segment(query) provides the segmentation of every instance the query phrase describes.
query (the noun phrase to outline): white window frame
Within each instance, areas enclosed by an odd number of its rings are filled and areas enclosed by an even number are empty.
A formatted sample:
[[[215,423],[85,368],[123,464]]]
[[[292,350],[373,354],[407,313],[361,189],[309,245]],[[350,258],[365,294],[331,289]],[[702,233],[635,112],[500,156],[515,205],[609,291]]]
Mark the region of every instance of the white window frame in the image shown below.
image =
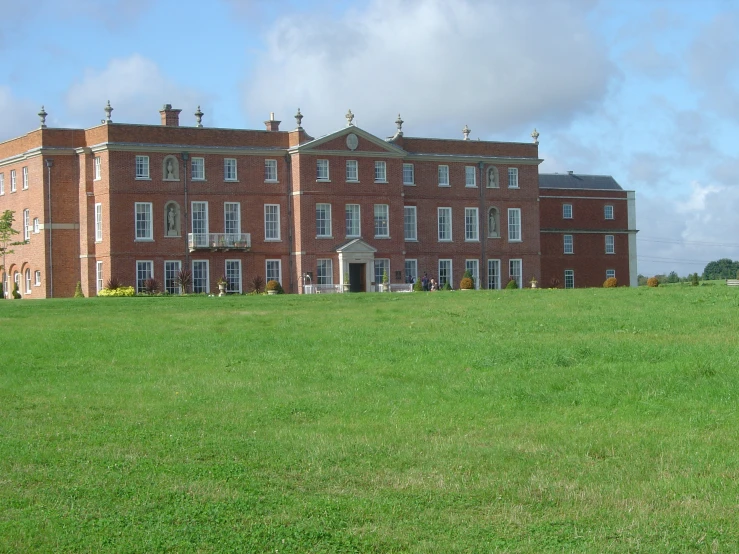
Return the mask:
[[[224,202],[224,233],[227,235],[241,235],[241,207],[240,202]],[[238,240],[239,236],[231,236],[231,240]]]
[[[238,181],[238,166],[236,158],[224,158],[224,181],[230,182],[234,182]]]
[[[605,253],[611,255],[615,254],[615,240],[614,235],[605,235]]]
[[[150,202],[135,202],[135,241],[153,241],[153,204]],[[143,223],[144,227],[142,230],[140,227],[139,222]]]
[[[39,218],[34,218],[33,221],[33,232],[34,234],[38,234],[40,231],[40,225]]]
[[[521,208],[508,208],[508,242],[522,242],[522,233]]]
[[[376,290],[379,290],[379,286],[382,282],[383,273],[386,272],[388,277],[388,285],[391,279],[390,266],[390,262],[389,258],[374,258],[374,281],[377,288]]]
[[[613,278],[617,277],[616,276],[616,270],[614,269],[606,269],[606,279]]]
[[[154,278],[154,264],[152,260],[136,260],[136,293],[140,293],[144,291],[145,280]]]
[[[271,280],[275,280],[282,284],[281,259],[265,259],[265,283]],[[275,276],[274,271],[276,266],[277,270],[277,279],[274,279]]]
[[[346,160],[346,181],[354,183],[359,182],[358,168],[358,164],[357,160]]]
[[[437,207],[437,238],[438,242],[450,242],[453,240],[452,231],[452,207]]]
[[[509,259],[509,277],[511,277],[515,280],[517,284],[519,289],[523,287],[523,274],[522,259]]]
[[[563,204],[562,207],[562,218],[565,219],[572,219],[573,217],[573,208],[572,204]]]
[[[97,243],[102,242],[103,238],[103,231],[102,224],[103,226],[102,217],[102,203],[96,203],[94,206],[95,211],[94,214],[95,236],[95,242]]]
[[[479,242],[479,211],[477,207],[469,208],[471,207],[465,207],[465,242]]]
[[[500,269],[501,265],[500,259],[488,259],[488,272],[487,276],[488,280],[488,289],[497,290],[501,289],[501,273]]]
[[[29,241],[31,233],[30,218],[30,209],[24,209],[22,214],[23,222],[23,231],[24,241]]]
[[[41,271],[39,270],[35,270],[34,275],[34,286],[40,286],[41,284]]]
[[[328,182],[330,179],[330,174],[329,159],[316,159],[316,180],[319,182]]]
[[[333,285],[333,263],[332,259],[317,259],[316,280],[316,285]]]
[[[375,160],[374,177],[374,182],[379,183],[387,183],[387,169],[385,161]]]
[[[385,204],[374,204],[374,234],[375,238],[390,238],[389,227],[389,205]]]
[[[204,157],[191,157],[191,181],[205,181],[205,161]]]
[[[614,218],[614,206],[612,205],[605,205],[604,208],[604,218],[607,220],[613,220]]]
[[[437,170],[438,178],[438,187],[450,187],[449,169],[449,165],[439,165]]]
[[[570,269],[564,269],[564,289],[574,289],[575,287],[574,274],[574,270]]]
[[[465,166],[465,186],[469,188],[476,188],[477,186],[476,180],[477,168],[474,166]]]
[[[228,283],[227,288],[227,292],[240,294],[242,291],[242,263],[240,259],[225,259],[225,270],[224,275]]]
[[[164,281],[163,285],[166,292],[170,294],[180,294],[182,293],[180,284],[177,281],[177,277],[181,269],[181,260],[165,260],[164,265]]]
[[[209,206],[207,201],[191,201],[191,229],[193,236],[196,245],[201,247],[208,246],[209,232]],[[201,216],[196,219],[196,215]]]
[[[31,284],[31,272],[30,268],[26,268],[25,273],[25,283],[26,287],[25,291],[27,295],[32,293]]]
[[[0,173],[0,195],[4,195],[5,193],[5,178],[4,173]]]
[[[98,293],[104,288],[103,269],[103,261],[96,261],[96,293]],[[38,273],[40,277],[40,272],[38,272]]]
[[[101,166],[101,157],[99,156],[95,156],[94,159],[94,180],[96,181],[101,180],[101,173],[102,175]]]
[[[414,164],[410,163],[403,163],[403,184],[412,186],[415,185],[415,177]]]
[[[281,240],[281,235],[280,204],[264,204],[264,230],[265,242],[276,242]]]
[[[573,235],[569,234],[565,234],[563,237],[563,254],[574,254],[574,248]]]
[[[332,238],[332,228],[331,205],[330,203],[316,203],[316,238]]]
[[[192,284],[193,293],[204,293],[206,294],[210,293],[210,281],[209,260],[191,260]],[[205,274],[201,277],[198,275],[201,271]]]
[[[472,275],[474,282],[475,289],[480,289],[479,268],[479,259],[465,259],[465,271],[469,271]]]
[[[446,282],[449,282],[453,289],[453,264],[452,259],[438,259],[438,283],[437,285],[440,290],[444,286]]]
[[[17,189],[16,170],[14,169],[10,171],[11,182],[10,180],[10,191],[11,193],[15,193]]]
[[[418,263],[417,259],[406,259],[404,264],[405,268],[405,283],[415,283],[418,279]]]
[[[404,241],[418,241],[417,226],[417,206],[404,206]]]
[[[28,168],[29,167],[26,166],[22,167],[22,188],[23,190],[27,190],[29,185],[29,175]]]
[[[278,183],[278,164],[276,159],[265,159],[265,182],[272,183]]]
[[[346,235],[347,238],[352,238],[361,237],[361,206],[358,204],[346,204],[345,207]],[[354,231],[354,222],[356,225],[356,233],[350,233],[350,231]],[[350,223],[352,224],[350,229]]]
[[[519,172],[518,168],[510,167],[508,169],[508,188],[519,188]]]
[[[149,156],[145,155],[135,155],[135,179],[140,180],[150,180],[150,173]]]

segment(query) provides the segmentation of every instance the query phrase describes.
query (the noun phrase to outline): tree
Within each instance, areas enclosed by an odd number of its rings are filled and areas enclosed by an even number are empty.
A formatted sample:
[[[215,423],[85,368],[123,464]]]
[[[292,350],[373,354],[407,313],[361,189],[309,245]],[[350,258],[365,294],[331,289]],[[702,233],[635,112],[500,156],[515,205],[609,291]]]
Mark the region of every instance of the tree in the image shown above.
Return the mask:
[[[14,218],[14,212],[10,210],[6,210],[0,218],[0,253],[2,256],[2,265],[0,268],[3,272],[7,273],[6,266],[6,255],[15,253],[10,247],[23,244],[25,242],[11,242],[13,236],[19,234],[19,232],[13,228]]]
[[[705,267],[703,274],[703,279],[706,280],[733,279],[739,269],[739,261],[733,261],[727,258],[724,258],[708,263]]]
[[[667,277],[667,283],[679,283],[680,279],[678,275],[675,271],[671,271]]]

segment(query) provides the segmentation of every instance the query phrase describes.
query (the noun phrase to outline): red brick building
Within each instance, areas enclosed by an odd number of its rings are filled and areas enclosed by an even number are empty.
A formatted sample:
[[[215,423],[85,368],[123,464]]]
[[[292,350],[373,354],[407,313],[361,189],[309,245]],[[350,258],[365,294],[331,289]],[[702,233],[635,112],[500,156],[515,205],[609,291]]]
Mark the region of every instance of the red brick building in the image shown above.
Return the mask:
[[[512,278],[525,287],[532,278],[545,282],[557,271],[564,282],[565,261],[581,259],[580,253],[563,258],[554,247],[557,224],[543,212],[555,199],[540,197],[538,144],[471,141],[466,127],[463,141],[404,137],[400,116],[394,136],[383,140],[353,125],[350,111],[345,127],[315,140],[301,126],[303,117],[298,110],[295,129],[283,132],[272,116],[263,131],[203,128],[199,108],[196,127],[179,127],[179,111],[166,104],[161,111],[161,126],[112,123],[108,105],[103,123],[89,129],[47,129],[42,108],[41,128],[0,145],[0,211],[13,210],[25,244],[14,247],[2,275],[8,293],[15,279],[24,298],[70,297],[79,281],[85,295],[95,295],[111,277],[140,289],[149,277],[174,294],[180,291],[175,278],[180,269],[191,269],[194,292],[216,292],[219,277],[226,276],[231,292],[246,292],[255,277],[279,280],[287,292],[334,290],[375,291],[386,273],[393,290],[425,275],[456,288],[466,268],[475,275],[478,288],[501,288]],[[628,260],[628,233],[614,232],[619,237],[613,266],[620,275]],[[589,274],[578,264],[576,286],[590,285]]]

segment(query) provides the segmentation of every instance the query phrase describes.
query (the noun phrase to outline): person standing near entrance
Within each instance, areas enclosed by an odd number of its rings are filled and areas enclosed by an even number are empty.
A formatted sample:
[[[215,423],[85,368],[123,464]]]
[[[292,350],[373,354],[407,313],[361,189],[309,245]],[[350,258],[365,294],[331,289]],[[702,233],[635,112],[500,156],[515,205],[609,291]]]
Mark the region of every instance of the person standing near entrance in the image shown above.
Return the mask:
[[[422,287],[424,291],[429,291],[429,280],[426,272],[424,275],[421,282],[422,283]]]

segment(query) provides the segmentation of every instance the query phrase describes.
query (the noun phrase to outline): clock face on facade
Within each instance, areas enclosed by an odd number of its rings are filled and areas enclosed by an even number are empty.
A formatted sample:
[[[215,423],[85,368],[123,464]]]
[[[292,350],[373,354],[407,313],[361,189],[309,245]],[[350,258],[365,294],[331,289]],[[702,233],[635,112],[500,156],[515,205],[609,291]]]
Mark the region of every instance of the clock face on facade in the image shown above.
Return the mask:
[[[348,148],[353,151],[354,150],[358,147],[358,138],[355,133],[350,133],[346,138],[346,143]]]

